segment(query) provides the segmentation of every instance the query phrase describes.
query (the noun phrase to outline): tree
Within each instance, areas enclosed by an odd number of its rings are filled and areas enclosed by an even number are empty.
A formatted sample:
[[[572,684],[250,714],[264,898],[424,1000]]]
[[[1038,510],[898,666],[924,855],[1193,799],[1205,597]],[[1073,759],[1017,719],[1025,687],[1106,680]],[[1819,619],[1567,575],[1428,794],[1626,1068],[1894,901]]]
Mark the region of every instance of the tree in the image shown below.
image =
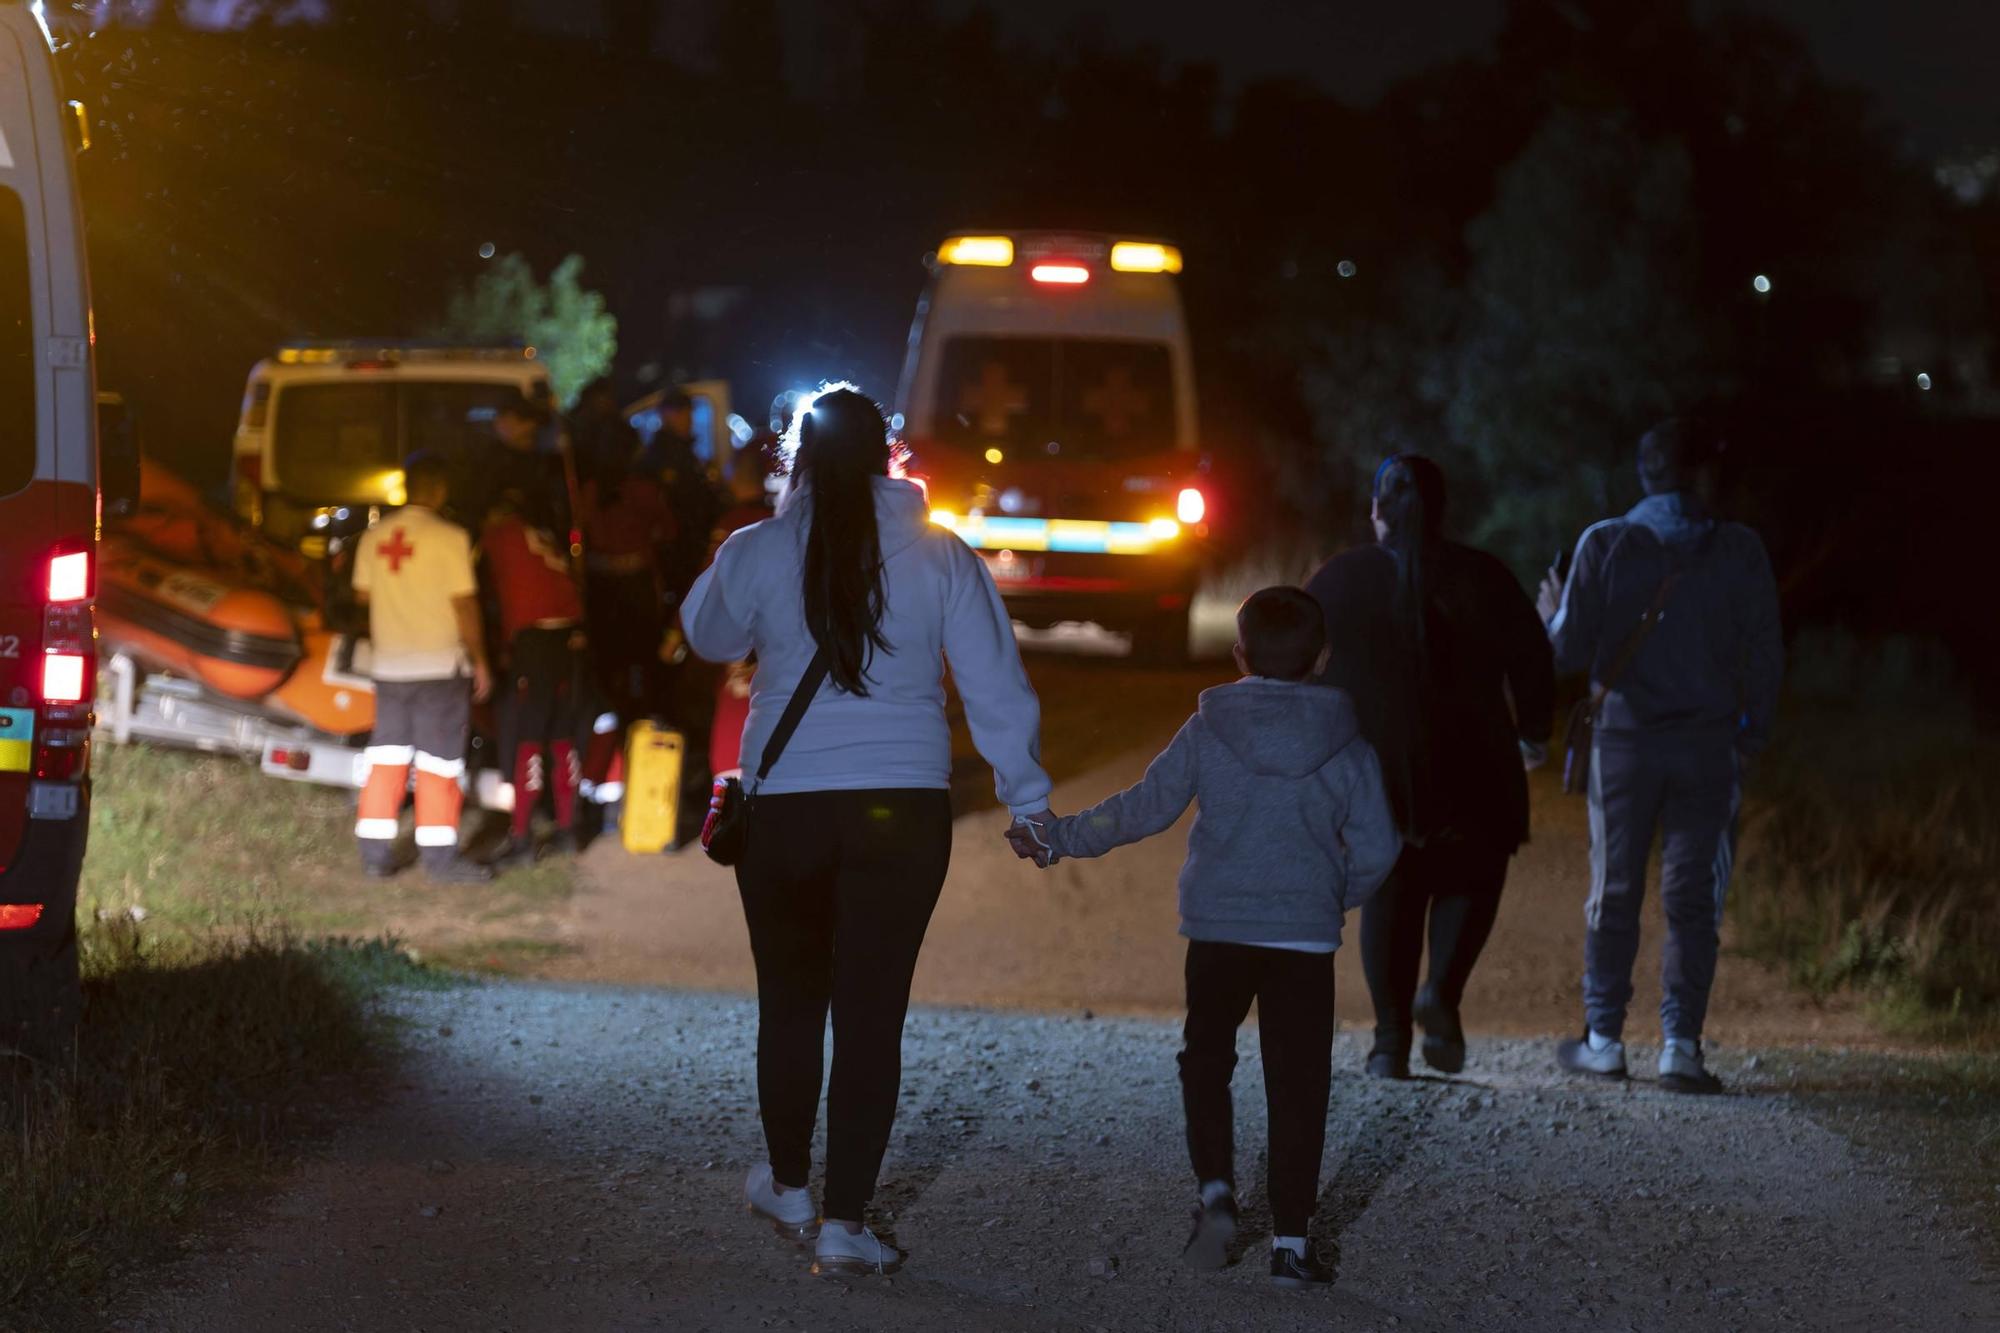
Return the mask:
[[[1552,114],[1521,156],[1502,172],[1494,205],[1466,231],[1472,264],[1463,321],[1443,374],[1444,420],[1459,474],[1474,483],[1477,516],[1469,534],[1526,573],[1631,494],[1634,447],[1641,432],[1659,419],[1702,403],[1722,387],[1710,370],[1693,275],[1697,272],[1688,156],[1676,141],[1643,141],[1618,118],[1565,110]]]
[[[436,331],[442,336],[473,341],[520,339],[536,349],[541,360],[547,365],[554,393],[564,407],[570,406],[585,385],[609,371],[617,350],[617,320],[607,310],[604,295],[581,285],[582,256],[570,254],[553,269],[546,284],[538,283],[528,259],[512,252],[493,260],[478,278],[452,295],[444,320]]]

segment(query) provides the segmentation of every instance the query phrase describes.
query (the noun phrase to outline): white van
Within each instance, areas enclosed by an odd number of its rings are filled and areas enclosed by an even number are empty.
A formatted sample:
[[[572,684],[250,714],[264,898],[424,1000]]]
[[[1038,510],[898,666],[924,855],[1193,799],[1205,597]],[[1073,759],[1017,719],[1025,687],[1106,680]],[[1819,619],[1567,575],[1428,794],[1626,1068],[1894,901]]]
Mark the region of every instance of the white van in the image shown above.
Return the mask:
[[[1186,655],[1189,613],[1210,522],[1208,463],[1200,448],[1189,338],[1177,285],[1182,255],[1163,241],[1088,233],[1015,231],[951,236],[930,258],[931,278],[917,308],[892,424],[909,453],[906,468],[928,489],[935,522],[951,527],[985,557],[1015,618],[1033,625],[1086,620],[1133,635],[1134,656],[1172,662]]]
[[[336,514],[364,526],[369,509],[402,504],[403,460],[416,451],[432,452],[456,462],[473,456],[492,440],[490,422],[497,408],[517,394],[546,401],[550,392],[547,371],[531,346],[470,347],[410,341],[340,340],[288,344],[254,367],[248,379],[233,449],[232,497],[237,514],[277,542],[322,555],[329,522]]]
[[[93,622],[99,492],[92,334],[84,242],[72,158],[89,140],[81,105],[63,100],[39,6],[0,0],[0,1047],[61,1051],[79,1008],[74,902],[90,814],[89,739],[96,673]]]

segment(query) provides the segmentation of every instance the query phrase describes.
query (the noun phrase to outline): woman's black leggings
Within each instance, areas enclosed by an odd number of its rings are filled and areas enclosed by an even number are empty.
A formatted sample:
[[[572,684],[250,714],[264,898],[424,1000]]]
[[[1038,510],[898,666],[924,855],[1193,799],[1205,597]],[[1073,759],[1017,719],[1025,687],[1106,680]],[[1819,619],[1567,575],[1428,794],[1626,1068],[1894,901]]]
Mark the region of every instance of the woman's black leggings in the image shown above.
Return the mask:
[[[1407,1057],[1412,1042],[1412,1014],[1426,937],[1431,951],[1428,984],[1444,1007],[1456,1014],[1470,975],[1495,922],[1512,849],[1492,843],[1455,843],[1422,847],[1406,846],[1387,881],[1362,909],[1361,946],[1364,971],[1376,1015],[1375,1049]]]
[[[833,1062],[827,1093],[827,1158],[823,1216],[858,1222],[875,1186],[899,1099],[902,1028],[918,953],[948,869],[952,832],[949,794],[942,789],[879,789],[760,796],[751,804],[746,851],[736,870],[759,984],[758,1091],[770,1162],[777,1182],[794,1188],[808,1185],[811,1142],[822,1083],[824,1036],[830,1008],[833,1028]]]

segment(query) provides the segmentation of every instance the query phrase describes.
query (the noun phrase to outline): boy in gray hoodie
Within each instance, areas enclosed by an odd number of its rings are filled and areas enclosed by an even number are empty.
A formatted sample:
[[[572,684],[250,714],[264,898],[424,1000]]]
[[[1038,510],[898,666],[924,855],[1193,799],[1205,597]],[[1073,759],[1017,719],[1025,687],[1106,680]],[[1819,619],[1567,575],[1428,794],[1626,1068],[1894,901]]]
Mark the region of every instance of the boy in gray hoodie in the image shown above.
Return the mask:
[[[1179,883],[1181,933],[1189,939],[1186,959],[1187,1017],[1179,1062],[1190,1152],[1201,1195],[1184,1259],[1199,1270],[1222,1267],[1236,1230],[1230,1085],[1237,1029],[1256,1001],[1269,1117],[1268,1192],[1273,1213],[1272,1279],[1282,1286],[1303,1287],[1329,1280],[1308,1252],[1307,1233],[1317,1194],[1329,1093],[1334,1011],[1333,955],[1341,940],[1343,915],[1375,892],[1396,861],[1401,846],[1376,755],[1359,733],[1355,710],[1344,692],[1306,683],[1321,672],[1326,653],[1324,618],[1316,602],[1299,588],[1273,587],[1252,595],[1239,609],[1235,657],[1245,679],[1203,692],[1197,710],[1138,784],[1076,815],[1015,827],[1008,836],[1019,854],[1045,866],[1065,857],[1093,857],[1168,829],[1193,801],[1198,806]]]

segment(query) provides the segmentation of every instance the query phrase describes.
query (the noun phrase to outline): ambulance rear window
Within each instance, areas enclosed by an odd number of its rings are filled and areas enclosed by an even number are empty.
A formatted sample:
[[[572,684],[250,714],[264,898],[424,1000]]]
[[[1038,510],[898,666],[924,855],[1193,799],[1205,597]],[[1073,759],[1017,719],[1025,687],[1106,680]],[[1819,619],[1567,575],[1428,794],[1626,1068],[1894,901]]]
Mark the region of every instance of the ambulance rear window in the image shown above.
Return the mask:
[[[1172,450],[1177,440],[1172,362],[1166,343],[1103,339],[999,337],[954,337],[945,342],[937,387],[935,437],[944,443],[1043,451],[1053,442],[1061,458],[1121,459]]]
[[[14,191],[0,187],[0,493],[10,494],[25,487],[34,477],[37,464],[37,403],[32,312],[31,262],[25,213],[21,199]]]
[[[436,453],[456,466],[482,448],[496,447],[490,424],[497,408],[519,391],[513,382],[420,381],[358,378],[351,381],[296,384],[279,388],[274,406],[275,458],[280,486],[291,495],[321,503],[365,495],[385,471],[397,468],[410,453]]]

